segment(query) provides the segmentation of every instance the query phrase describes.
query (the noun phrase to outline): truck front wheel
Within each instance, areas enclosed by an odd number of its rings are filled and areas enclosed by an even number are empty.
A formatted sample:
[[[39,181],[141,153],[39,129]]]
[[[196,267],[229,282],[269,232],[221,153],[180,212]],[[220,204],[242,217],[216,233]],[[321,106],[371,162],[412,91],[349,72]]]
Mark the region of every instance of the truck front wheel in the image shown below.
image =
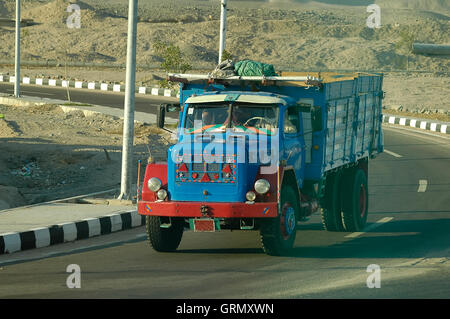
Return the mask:
[[[298,215],[299,217],[297,198],[295,191],[292,187],[287,185],[282,187],[281,196],[281,211],[278,217],[265,220],[262,221],[260,232],[262,246],[266,254],[277,256],[289,254],[293,247],[296,236],[296,230]]]
[[[184,229],[184,220],[181,218],[171,218],[171,223],[169,227],[162,227],[161,217],[157,216],[146,216],[146,230],[148,239],[151,245],[156,251],[161,252],[168,252],[175,251],[178,247],[181,241]]]
[[[346,232],[357,232],[362,230],[366,226],[368,211],[368,186],[366,174],[362,169],[354,169],[345,177],[344,184],[345,189],[343,193],[343,221]]]

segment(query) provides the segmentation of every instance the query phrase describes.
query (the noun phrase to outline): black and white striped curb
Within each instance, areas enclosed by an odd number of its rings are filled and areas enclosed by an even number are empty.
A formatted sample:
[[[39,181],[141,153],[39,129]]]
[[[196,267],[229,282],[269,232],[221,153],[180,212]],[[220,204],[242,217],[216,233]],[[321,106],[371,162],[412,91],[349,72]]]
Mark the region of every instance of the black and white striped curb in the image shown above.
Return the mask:
[[[419,128],[425,130],[446,134],[450,134],[450,123],[440,122],[431,120],[419,119],[412,118],[395,115],[383,114],[383,123],[393,124],[402,125],[400,126]]]
[[[135,211],[123,212],[125,213],[107,215],[103,217],[90,218],[75,222],[70,222],[41,228],[37,228],[22,232],[13,232],[0,234],[0,254],[6,254],[24,250],[46,247],[52,245],[103,235],[132,228],[141,226],[145,224],[145,216],[140,215]]]
[[[78,89],[99,90],[104,91],[121,92],[125,92],[125,85],[90,81],[92,82],[80,81],[71,81],[55,79],[23,77],[21,83],[26,84],[30,84],[43,86],[62,87],[70,87]],[[170,97],[180,97],[177,90],[154,87],[148,87],[138,86],[137,89],[137,94],[152,95]],[[15,77],[7,75],[0,75],[0,82],[6,82],[15,83]]]

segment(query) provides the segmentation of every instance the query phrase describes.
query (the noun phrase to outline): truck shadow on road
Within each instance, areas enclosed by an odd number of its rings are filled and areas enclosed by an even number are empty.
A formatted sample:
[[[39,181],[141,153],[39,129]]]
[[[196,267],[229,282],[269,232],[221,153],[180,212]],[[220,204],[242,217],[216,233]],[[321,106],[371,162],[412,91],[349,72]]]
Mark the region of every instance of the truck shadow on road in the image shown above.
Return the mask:
[[[324,236],[323,241],[323,245],[317,244],[313,246],[307,245],[312,238],[303,238],[301,230],[297,234],[297,238],[296,245],[290,257],[307,258],[417,258],[426,256],[429,257],[448,257],[448,251],[450,239],[450,219],[430,219],[428,220],[395,220],[360,236],[355,238],[345,238],[349,233],[326,232],[324,235],[314,231],[320,227],[320,224],[308,225],[309,227],[303,226],[303,229],[308,236]],[[306,233],[306,229],[311,230]]]
[[[351,233],[345,232],[330,232],[324,231],[321,223],[314,223],[298,226],[295,246],[291,254],[281,257],[296,258],[319,258],[323,259],[344,258],[420,258],[425,256],[430,257],[448,257],[448,251],[450,239],[450,219],[432,219],[428,220],[395,220],[360,236],[355,238],[345,238]],[[250,248],[237,248],[239,241],[230,239],[230,245],[236,245],[235,247],[219,248],[207,247],[209,248],[181,249],[177,250],[175,254],[232,254],[247,255],[264,254],[263,249],[258,247]],[[230,233],[230,237],[236,235]],[[259,236],[255,233],[255,239]],[[270,256],[266,258],[275,258]]]

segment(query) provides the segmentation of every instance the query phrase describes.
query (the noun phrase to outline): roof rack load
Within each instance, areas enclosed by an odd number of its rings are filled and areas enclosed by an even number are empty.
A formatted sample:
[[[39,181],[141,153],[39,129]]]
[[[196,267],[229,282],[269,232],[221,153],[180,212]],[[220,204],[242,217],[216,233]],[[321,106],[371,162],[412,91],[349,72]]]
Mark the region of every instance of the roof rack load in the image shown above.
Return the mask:
[[[218,77],[211,76],[210,74],[185,74],[169,73],[167,78],[169,81],[176,82],[187,83],[195,81],[207,81],[210,83],[218,82],[247,81],[253,81],[265,83],[266,82],[304,82],[308,85],[321,85],[322,79],[308,75],[304,76],[240,76]]]

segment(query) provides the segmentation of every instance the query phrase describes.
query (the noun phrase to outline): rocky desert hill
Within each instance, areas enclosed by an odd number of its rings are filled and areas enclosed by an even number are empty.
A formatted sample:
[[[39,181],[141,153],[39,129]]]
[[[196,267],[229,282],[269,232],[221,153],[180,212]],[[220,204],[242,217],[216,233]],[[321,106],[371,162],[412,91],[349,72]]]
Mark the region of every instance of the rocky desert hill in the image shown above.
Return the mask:
[[[346,0],[288,1],[284,0],[256,1],[231,1],[229,2],[228,21],[227,49],[237,59],[249,58],[275,64],[279,69],[302,70],[350,69],[361,70],[417,70],[435,72],[448,72],[450,63],[449,56],[437,57],[411,54],[409,47],[412,41],[442,44],[450,44],[450,2],[446,0]],[[104,0],[63,1],[28,0],[23,2],[22,17],[34,20],[37,24],[23,29],[22,52],[24,61],[45,61],[49,60],[117,64],[125,63],[126,58],[127,14],[128,1]],[[216,0],[139,0],[138,50],[138,65],[157,65],[159,59],[152,46],[157,40],[178,45],[195,67],[204,64],[215,65],[218,55],[220,2]],[[14,31],[3,26],[0,30],[0,60],[12,60],[14,51]],[[381,29],[371,29],[366,26],[367,17],[366,6],[374,2],[381,7]],[[81,29],[69,29],[65,22],[70,14],[66,9],[71,2],[79,5],[81,9]],[[15,0],[0,0],[0,14],[4,17],[13,16]]]

